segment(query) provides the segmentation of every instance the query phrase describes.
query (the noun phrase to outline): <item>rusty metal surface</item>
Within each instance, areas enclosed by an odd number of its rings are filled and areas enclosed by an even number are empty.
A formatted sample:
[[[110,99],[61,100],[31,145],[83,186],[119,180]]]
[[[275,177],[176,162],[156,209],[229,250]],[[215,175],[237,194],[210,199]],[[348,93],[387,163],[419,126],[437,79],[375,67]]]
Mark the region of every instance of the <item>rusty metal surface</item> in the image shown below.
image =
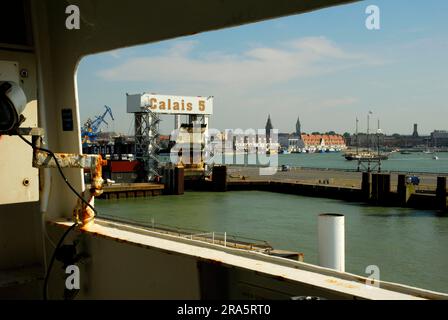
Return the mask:
[[[100,155],[90,155],[62,153],[54,153],[55,156],[61,168],[86,168],[95,169],[98,163],[102,163],[102,159]],[[46,168],[56,168],[57,166],[54,158],[48,153],[44,151],[37,150],[34,154],[33,165],[39,168],[41,167]]]
[[[23,136],[29,136],[27,135],[34,136],[42,136],[45,134],[45,130],[41,128],[35,127],[29,127],[25,128],[21,127],[16,129],[18,134],[22,135]]]
[[[94,198],[102,194],[103,190],[102,166],[107,165],[107,161],[102,159],[101,155],[80,154],[58,153],[54,153],[54,157],[49,153],[43,150],[35,149],[33,156],[33,166],[39,168],[57,168],[58,166],[62,168],[67,168],[90,169],[92,180],[88,190],[81,193],[81,196],[93,207],[94,205]],[[85,228],[89,224],[93,223],[95,216],[95,211],[80,199],[79,198],[77,204],[73,211],[74,220],[80,224]],[[36,140],[36,144],[40,143]]]
[[[75,221],[83,227],[80,228],[84,229],[86,228],[94,222],[95,214],[95,212],[88,206],[79,199],[78,200],[77,204],[75,207],[73,211],[73,216]],[[94,196],[89,191],[87,194],[87,199],[86,196],[86,192],[83,192],[82,196],[83,196],[90,205],[94,206]]]

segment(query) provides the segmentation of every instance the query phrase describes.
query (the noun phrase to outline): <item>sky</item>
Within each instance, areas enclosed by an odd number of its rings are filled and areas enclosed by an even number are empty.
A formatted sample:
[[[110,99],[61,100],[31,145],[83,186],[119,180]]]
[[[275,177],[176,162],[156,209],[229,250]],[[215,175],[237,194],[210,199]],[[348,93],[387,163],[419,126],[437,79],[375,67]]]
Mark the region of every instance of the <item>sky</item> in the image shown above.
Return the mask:
[[[147,92],[172,95],[201,96],[214,96],[214,113],[210,119],[209,126],[220,130],[242,128],[264,128],[269,113],[274,127],[281,132],[293,132],[298,116],[304,132],[322,131],[354,132],[357,117],[361,131],[366,130],[368,112],[372,112],[370,126],[376,128],[379,119],[381,130],[387,134],[411,134],[414,122],[419,124],[419,134],[428,134],[435,129],[448,131],[448,61],[448,0],[380,0],[367,1],[286,17],[144,45],[111,51],[84,57],[78,66],[77,77],[81,123],[87,119],[103,113],[105,104],[111,107],[115,118],[103,131],[113,131],[128,134],[133,134],[133,114],[126,114],[126,94]],[[368,16],[365,11],[368,5],[376,5],[380,10],[380,30],[368,30],[364,24]],[[169,133],[174,125],[173,116],[163,116],[161,126],[162,133]]]

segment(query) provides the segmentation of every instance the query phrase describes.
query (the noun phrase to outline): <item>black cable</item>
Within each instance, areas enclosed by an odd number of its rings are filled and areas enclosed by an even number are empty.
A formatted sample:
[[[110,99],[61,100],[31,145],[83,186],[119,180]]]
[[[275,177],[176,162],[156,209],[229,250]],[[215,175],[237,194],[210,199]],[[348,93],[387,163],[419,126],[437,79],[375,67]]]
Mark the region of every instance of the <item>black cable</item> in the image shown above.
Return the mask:
[[[61,176],[66,184],[77,197],[87,206],[94,212],[94,217],[98,216],[97,215],[97,212],[95,208],[79,194],[69,182],[62,170],[60,166],[59,162],[54,153],[50,150],[43,148],[35,146],[29,141],[25,139],[22,135],[18,134],[17,134],[22,140],[33,148],[33,149],[45,152],[49,154],[55,161],[58,170]]]
[[[47,296],[48,284],[49,276],[51,272],[55,259],[56,255],[56,253],[62,244],[66,237],[78,224],[79,223],[75,222],[68,228],[60,239],[53,253],[49,264],[47,270],[44,281],[43,290],[43,299],[47,301]]]
[[[37,150],[45,152],[49,154],[54,159],[59,172],[61,176],[66,184],[75,195],[86,205],[93,210],[94,214],[93,220],[97,216],[97,212],[95,208],[88,202],[75,190],[66,177],[63,172],[58,160],[55,155],[52,151],[44,148],[38,147],[34,145],[20,134],[16,134],[27,144],[31,146],[33,150]],[[65,232],[59,241],[52,255],[50,262],[46,271],[43,288],[43,299],[47,301],[47,291],[49,276],[51,272],[54,262],[56,255],[56,253],[69,233],[79,224],[75,221]]]

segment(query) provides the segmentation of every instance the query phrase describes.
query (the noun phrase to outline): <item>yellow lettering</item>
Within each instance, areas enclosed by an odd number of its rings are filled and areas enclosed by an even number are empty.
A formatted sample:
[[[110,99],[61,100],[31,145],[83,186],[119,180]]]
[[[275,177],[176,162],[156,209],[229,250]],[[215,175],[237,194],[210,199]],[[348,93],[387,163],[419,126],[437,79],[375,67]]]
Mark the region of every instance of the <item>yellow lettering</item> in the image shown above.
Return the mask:
[[[165,105],[167,104],[163,101],[162,100],[159,104],[159,109],[161,110],[165,110]]]
[[[191,111],[192,109],[192,103],[187,103],[186,107],[187,105],[187,111]]]
[[[166,109],[171,110],[171,99],[168,99],[168,108]]]
[[[179,102],[173,102],[173,110],[179,110]]]
[[[205,101],[203,100],[199,100],[199,111],[203,112],[204,110],[205,112]]]
[[[150,109],[154,110],[155,109],[157,108],[157,99],[155,98],[151,98],[150,101]]]

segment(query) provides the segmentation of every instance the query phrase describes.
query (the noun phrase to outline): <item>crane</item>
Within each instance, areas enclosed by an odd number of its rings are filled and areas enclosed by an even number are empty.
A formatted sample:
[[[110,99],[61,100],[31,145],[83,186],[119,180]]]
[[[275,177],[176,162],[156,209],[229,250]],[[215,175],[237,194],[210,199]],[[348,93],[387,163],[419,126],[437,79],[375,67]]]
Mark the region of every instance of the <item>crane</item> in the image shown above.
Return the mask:
[[[81,137],[83,146],[86,146],[93,143],[96,139],[97,135],[101,132],[100,129],[101,124],[104,123],[107,125],[109,123],[104,120],[108,113],[113,121],[114,119],[113,114],[111,109],[109,106],[105,105],[106,110],[104,112],[101,116],[96,116],[94,120],[93,120],[89,118],[84,124],[81,130]]]

